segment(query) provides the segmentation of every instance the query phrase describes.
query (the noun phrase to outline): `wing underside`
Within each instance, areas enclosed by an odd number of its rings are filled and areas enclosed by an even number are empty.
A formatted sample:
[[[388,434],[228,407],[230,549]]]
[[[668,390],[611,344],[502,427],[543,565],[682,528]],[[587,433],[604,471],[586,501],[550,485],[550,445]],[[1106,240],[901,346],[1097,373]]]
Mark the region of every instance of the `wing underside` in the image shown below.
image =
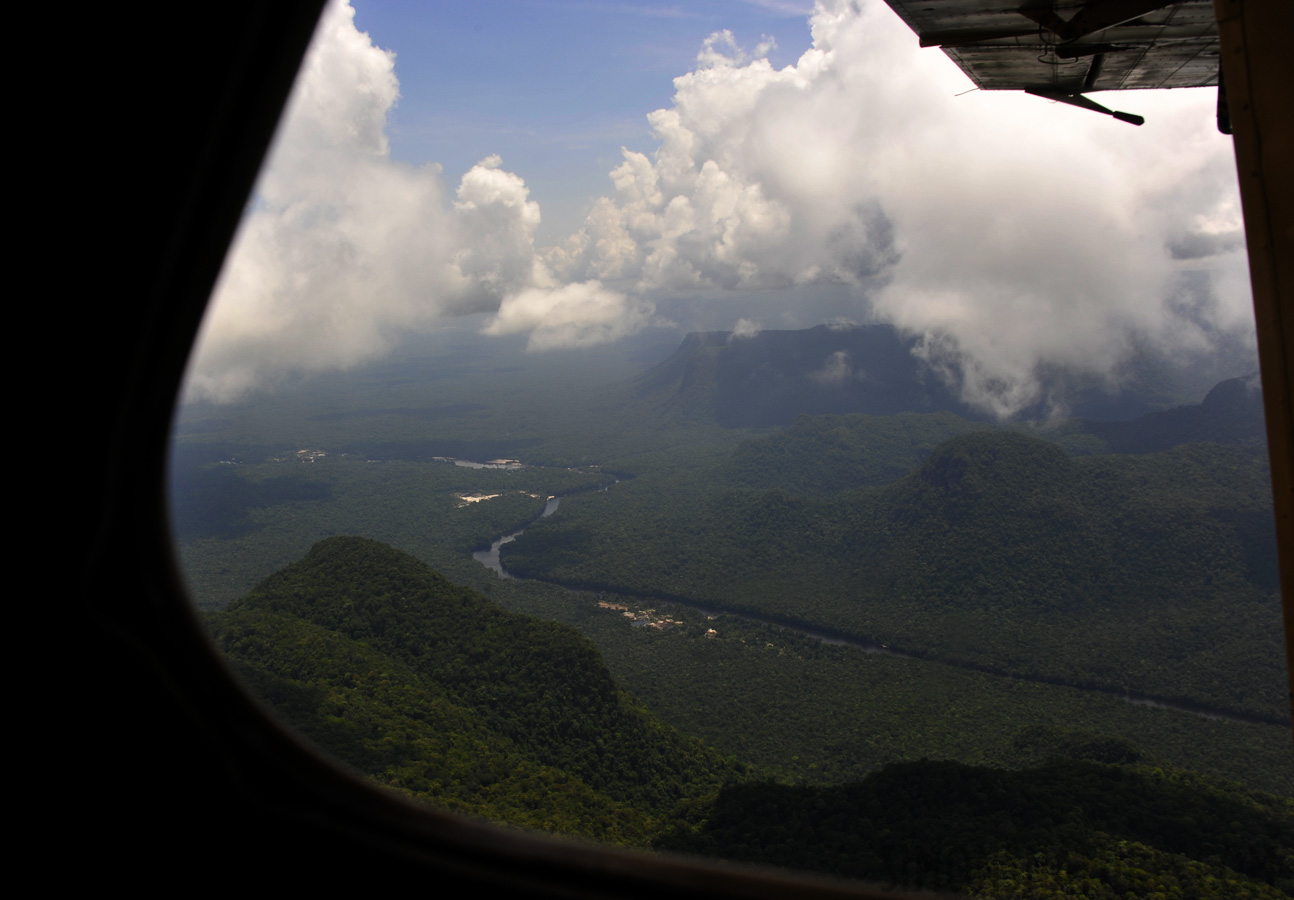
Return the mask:
[[[978,0],[886,0],[896,13],[918,34],[922,46],[939,46],[982,90],[1022,90],[1045,95],[1077,95],[1094,91],[1199,87],[1218,84],[1219,46],[1212,0],[1087,0],[1061,0],[1015,4]]]

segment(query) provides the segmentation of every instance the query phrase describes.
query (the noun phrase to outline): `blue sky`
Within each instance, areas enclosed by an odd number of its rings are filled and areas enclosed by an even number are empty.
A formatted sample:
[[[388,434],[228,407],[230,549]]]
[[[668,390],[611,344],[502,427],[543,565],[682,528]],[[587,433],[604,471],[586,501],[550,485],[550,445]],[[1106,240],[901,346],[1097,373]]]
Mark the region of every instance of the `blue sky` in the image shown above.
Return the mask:
[[[424,3],[356,0],[355,25],[383,49],[394,50],[402,94],[388,125],[392,157],[409,163],[440,162],[452,180],[489,154],[500,154],[506,167],[522,176],[545,213],[539,239],[560,237],[578,227],[588,201],[608,190],[608,173],[619,163],[621,146],[649,153],[654,146],[646,114],[671,104],[674,77],[690,70],[707,36],[728,29],[741,47],[754,48],[770,36],[776,43],[768,58],[776,68],[793,63],[810,45],[808,18],[813,3],[802,0],[760,3],[741,0],[677,3],[528,0]]]

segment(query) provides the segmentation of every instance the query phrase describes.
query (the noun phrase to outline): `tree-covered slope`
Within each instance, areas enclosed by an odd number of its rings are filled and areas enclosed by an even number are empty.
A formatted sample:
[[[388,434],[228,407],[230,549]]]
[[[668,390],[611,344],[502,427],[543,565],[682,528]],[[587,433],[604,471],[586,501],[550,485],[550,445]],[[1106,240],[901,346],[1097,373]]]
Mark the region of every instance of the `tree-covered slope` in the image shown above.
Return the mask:
[[[209,618],[215,639],[266,702],[321,747],[382,782],[453,807],[508,822],[609,839],[641,842],[693,801],[710,795],[742,768],[657,721],[615,685],[595,649],[571,628],[500,610],[476,593],[453,585],[416,559],[377,542],[356,538],[334,538],[318,543],[303,560],[265,580],[255,591]]]
[[[333,757],[387,787],[451,810],[513,825],[615,842],[645,841],[651,816],[618,802],[558,768],[542,765],[488,726],[479,715],[449,699],[436,685],[427,683],[406,666],[360,642],[296,618],[259,610],[245,610],[213,615],[213,636],[247,686],[271,709],[275,716]]]
[[[1294,885],[1294,807],[1291,802],[1176,771],[1057,758],[1032,770],[1006,771],[931,760],[893,765],[855,784],[830,789],[751,783],[726,787],[699,828],[682,828],[659,843],[671,849],[902,885],[954,891],[992,898],[1124,897],[1283,898]]]
[[[577,497],[504,549],[504,563],[514,572],[580,586],[670,597],[807,624],[994,671],[1174,698],[1281,719],[1286,715],[1272,539],[1270,491],[1263,454],[1248,448],[1195,443],[1147,455],[1069,457],[1056,445],[1015,431],[968,432],[945,441],[910,475],[881,489],[864,487],[821,498],[786,491],[732,489],[722,476],[640,478],[604,494]]]
[[[1010,768],[1032,766],[1045,757],[1023,753],[1017,739],[1021,730],[1045,728],[1087,732],[1105,742],[1135,745],[1147,760],[1234,780],[1258,790],[1294,797],[1294,765],[1288,726],[1235,722],[1125,701],[1121,695],[999,676],[971,669],[819,641],[793,631],[726,614],[712,616],[674,603],[567,591],[540,582],[513,579],[497,581],[489,595],[504,606],[570,623],[596,642],[618,682],[671,725],[786,781],[821,785],[853,782],[889,763],[927,758]],[[620,610],[599,604],[610,599],[641,616],[680,623],[661,629],[633,624]]]

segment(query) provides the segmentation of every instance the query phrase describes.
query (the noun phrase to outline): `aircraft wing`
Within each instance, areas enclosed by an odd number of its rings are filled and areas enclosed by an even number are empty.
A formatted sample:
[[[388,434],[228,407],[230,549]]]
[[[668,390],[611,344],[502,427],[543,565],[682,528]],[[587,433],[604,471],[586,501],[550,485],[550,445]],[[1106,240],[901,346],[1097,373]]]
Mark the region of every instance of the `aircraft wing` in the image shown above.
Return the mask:
[[[1219,84],[1219,44],[1213,0],[1018,0],[885,0],[917,34],[923,47],[939,46],[982,90],[1022,90],[1105,112],[1111,112],[1080,95],[1096,91],[1212,86]],[[1121,114],[1117,117],[1132,121],[1140,118]]]

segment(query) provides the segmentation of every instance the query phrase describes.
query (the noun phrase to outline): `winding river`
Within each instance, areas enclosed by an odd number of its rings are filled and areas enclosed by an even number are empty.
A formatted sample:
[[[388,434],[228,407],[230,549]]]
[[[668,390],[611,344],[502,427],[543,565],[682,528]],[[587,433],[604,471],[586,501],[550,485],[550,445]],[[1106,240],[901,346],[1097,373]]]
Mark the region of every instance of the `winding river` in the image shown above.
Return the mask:
[[[516,578],[504,569],[500,560],[500,549],[504,544],[512,542],[524,532],[524,527],[501,537],[494,541],[487,550],[481,550],[471,553],[474,559],[493,571],[501,578],[509,579]],[[558,509],[561,500],[560,496],[550,496],[547,501],[543,510],[538,518],[544,518],[550,516]]]

